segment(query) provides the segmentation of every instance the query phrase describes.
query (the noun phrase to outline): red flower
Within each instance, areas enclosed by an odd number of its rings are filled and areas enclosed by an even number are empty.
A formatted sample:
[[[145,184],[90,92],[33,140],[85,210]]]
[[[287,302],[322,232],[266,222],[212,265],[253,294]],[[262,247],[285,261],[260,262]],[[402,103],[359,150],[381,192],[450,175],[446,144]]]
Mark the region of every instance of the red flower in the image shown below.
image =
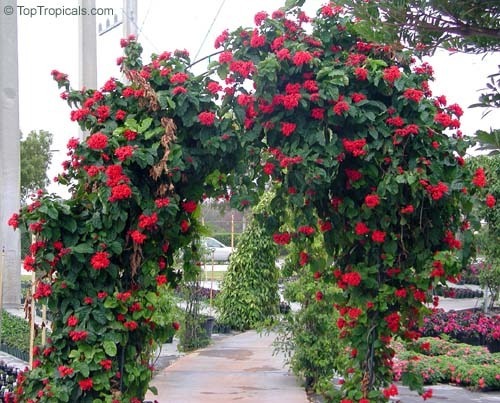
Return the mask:
[[[219,63],[221,63],[222,64],[231,62],[233,59],[233,55],[231,51],[223,51],[219,56]]]
[[[198,120],[202,125],[207,126],[211,126],[214,124],[215,120],[215,113],[207,111],[203,111],[205,112],[201,112],[198,116]]]
[[[320,301],[322,300],[324,296],[322,292],[321,291],[317,291],[315,295],[315,297],[316,301]]]
[[[172,94],[175,96],[176,95],[183,94],[187,93],[187,89],[185,87],[181,86],[177,86],[172,90]]]
[[[380,199],[378,195],[376,194],[371,194],[366,196],[364,201],[366,206],[369,208],[374,208],[380,204]]]
[[[358,222],[355,226],[355,231],[356,235],[361,236],[365,235],[370,232],[370,230],[368,226],[364,223],[362,222]]]
[[[420,102],[424,95],[422,91],[415,89],[411,88],[404,90],[403,96],[404,98],[417,102],[417,103]]]
[[[120,161],[124,161],[125,160],[133,155],[134,147],[127,145],[128,146],[123,146],[116,149],[114,154]]]
[[[155,204],[157,208],[167,207],[170,203],[170,199],[168,198],[160,198],[155,200]]]
[[[87,379],[80,380],[78,383],[82,391],[86,391],[92,389],[93,387],[93,380],[90,378],[85,378]]]
[[[214,81],[210,81],[207,85],[206,87],[209,92],[213,94],[217,94],[220,91],[222,91],[222,87],[218,82]]]
[[[309,255],[307,252],[303,251],[302,250],[299,254],[299,263],[301,266],[305,266],[308,263],[309,259]]]
[[[186,233],[189,230],[190,226],[189,222],[186,220],[182,220],[180,224],[180,229],[182,233]]]
[[[400,317],[398,313],[397,312],[393,312],[384,318],[386,322],[388,327],[392,332],[396,332],[399,330],[400,322]]]
[[[368,71],[366,68],[358,67],[357,67],[354,72],[356,79],[362,81],[367,79],[368,75]]]
[[[343,113],[348,111],[349,109],[350,108],[348,103],[344,101],[339,101],[341,102],[337,102],[333,108],[334,113],[337,115],[342,115]]]
[[[124,302],[126,302],[132,295],[130,291],[126,291],[126,292],[117,293],[116,297],[119,301]]]
[[[66,376],[70,376],[74,373],[74,369],[73,368],[62,365],[58,367],[58,371],[60,375],[61,378]]]
[[[190,214],[194,212],[195,211],[197,207],[197,203],[194,201],[187,201],[182,203],[182,209],[186,212]]]
[[[146,235],[137,230],[135,230],[130,232],[130,235],[132,239],[135,244],[143,244],[143,243],[147,237]]]
[[[263,167],[263,172],[268,175],[272,175],[273,171],[274,173],[275,166],[274,164],[270,162],[266,162],[266,163]]]
[[[348,285],[351,286],[357,286],[360,284],[361,280],[361,275],[357,272],[350,272],[342,275],[342,281]]]
[[[351,154],[355,157],[362,156],[366,154],[366,150],[363,149],[366,144],[366,139],[362,138],[363,139],[351,140],[350,140],[343,138],[342,141],[345,151]]]
[[[110,265],[109,254],[108,252],[102,251],[100,252],[96,252],[91,258],[90,262],[92,267],[96,270],[104,269],[108,267]]]
[[[285,233],[277,233],[273,234],[273,240],[276,244],[280,245],[284,245],[289,244],[291,240],[291,235],[287,232],[283,232]]]
[[[107,147],[108,141],[108,137],[104,134],[100,132],[98,132],[89,136],[86,141],[89,148],[93,149],[94,150],[102,150]]]
[[[137,329],[138,327],[138,325],[136,321],[130,320],[132,321],[128,321],[124,322],[124,327],[128,329],[129,331],[133,331]]]
[[[102,359],[99,364],[104,370],[109,371],[112,367],[112,361],[109,359]]]
[[[448,186],[442,182],[439,181],[437,185],[428,185],[426,188],[427,192],[430,194],[432,199],[435,200],[440,200],[448,190]]]
[[[493,208],[495,206],[496,202],[496,200],[494,196],[490,194],[489,193],[486,197],[486,204],[489,208]]]
[[[383,390],[383,394],[388,400],[391,396],[395,396],[398,395],[398,390],[396,385],[392,384],[390,387]]]
[[[104,122],[110,115],[110,111],[111,113],[110,107],[106,105],[101,105],[96,109],[96,113],[99,122]]]
[[[254,17],[254,21],[256,26],[260,26],[264,20],[268,17],[268,15],[267,13],[262,11],[263,12],[258,12]]]
[[[155,227],[156,224],[158,220],[158,216],[156,212],[155,212],[150,215],[141,214],[139,218],[138,226],[141,228],[146,229],[150,228]]]
[[[476,170],[473,178],[472,181],[473,184],[478,187],[485,187],[487,183],[485,172],[483,168],[481,167]]]
[[[156,276],[156,282],[158,286],[160,286],[167,283],[167,276],[165,275],[160,275]]]
[[[313,57],[309,52],[305,51],[297,51],[293,57],[293,62],[296,66],[300,66],[304,64],[309,63],[313,58]]]
[[[321,233],[322,232],[326,232],[332,230],[333,226],[331,222],[329,221],[321,221],[320,219],[319,224]]]
[[[172,325],[172,326],[176,332],[177,331],[180,329],[180,324],[177,322],[173,322]]]
[[[325,110],[322,108],[313,108],[311,111],[311,117],[314,119],[318,120],[322,120],[324,117]]]
[[[19,225],[19,214],[15,213],[9,218],[8,223],[8,225],[14,228],[15,229],[17,229]]]
[[[35,262],[36,262],[34,257],[31,255],[26,255],[23,261],[23,269],[30,272],[35,271],[35,266],[34,268]]]
[[[351,319],[355,320],[364,312],[359,308],[349,308],[347,312],[348,315]]]
[[[399,289],[394,292],[395,296],[399,298],[406,298],[407,294],[407,293],[406,289],[402,288],[403,289]]]
[[[401,72],[397,66],[392,66],[383,70],[383,79],[391,84],[401,77]]]
[[[179,72],[180,73],[176,73],[171,76],[170,81],[173,84],[182,84],[187,81],[187,80],[189,77],[189,75],[185,73]]]
[[[300,226],[297,231],[300,233],[305,234],[303,235],[309,236],[313,235],[315,232],[314,228],[310,226]]]
[[[67,325],[71,327],[75,327],[78,323],[79,321],[77,317],[73,315],[72,315],[68,317],[67,321]]]
[[[35,292],[33,295],[33,298],[38,299],[36,300],[46,297],[50,296],[52,293],[52,289],[51,285],[43,282],[39,282],[37,285]]]
[[[414,212],[414,208],[413,205],[408,205],[402,208],[401,207],[400,213],[403,214],[410,214]]]
[[[378,243],[382,243],[385,241],[386,233],[382,231],[376,230],[374,230],[371,237],[373,241]]]
[[[115,120],[120,121],[125,119],[127,113],[123,110],[117,110],[115,114]]]
[[[111,188],[111,194],[108,201],[113,202],[129,198],[132,196],[132,191],[130,187],[126,184],[121,184]]]
[[[74,330],[69,332],[69,336],[71,340],[75,342],[79,341],[86,340],[88,336],[88,332],[83,330],[77,331],[78,330]]]
[[[442,112],[438,113],[437,113],[434,118],[434,121],[440,124],[445,127],[448,127],[452,125],[453,124],[453,120],[451,116],[446,113]]]
[[[294,123],[285,122],[281,122],[281,130],[282,134],[286,137],[290,136],[295,130],[296,128],[296,124]]]
[[[424,391],[421,396],[422,396],[423,400],[426,400],[432,397],[433,395],[433,391],[432,389],[428,389]]]
[[[99,291],[101,292],[98,292],[97,296],[99,299],[103,299],[107,297],[108,295],[108,293],[104,291]]]
[[[266,42],[266,36],[264,35],[259,35],[257,29],[254,29],[250,41],[250,46],[254,48],[256,48],[264,46]]]
[[[135,139],[138,133],[129,129],[127,129],[123,132],[123,136],[129,141],[131,141]]]
[[[366,99],[366,96],[364,94],[360,93],[353,93],[351,96],[352,101],[353,103],[357,103],[361,101]]]

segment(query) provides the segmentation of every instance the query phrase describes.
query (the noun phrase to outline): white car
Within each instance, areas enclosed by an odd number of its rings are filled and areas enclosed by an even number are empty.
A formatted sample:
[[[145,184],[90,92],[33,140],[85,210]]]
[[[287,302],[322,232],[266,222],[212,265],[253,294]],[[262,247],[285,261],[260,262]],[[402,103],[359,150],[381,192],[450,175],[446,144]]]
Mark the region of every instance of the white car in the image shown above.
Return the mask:
[[[200,240],[202,245],[207,251],[207,255],[206,257],[207,261],[229,261],[230,256],[233,252],[233,248],[225,245],[216,239],[209,237],[204,237]]]

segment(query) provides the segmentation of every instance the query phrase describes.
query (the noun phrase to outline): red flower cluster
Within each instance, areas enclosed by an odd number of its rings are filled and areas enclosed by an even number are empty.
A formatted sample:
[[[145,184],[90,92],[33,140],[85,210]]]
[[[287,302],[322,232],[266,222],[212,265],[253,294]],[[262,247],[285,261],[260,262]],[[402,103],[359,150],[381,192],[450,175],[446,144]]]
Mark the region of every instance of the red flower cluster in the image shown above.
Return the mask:
[[[313,235],[315,232],[314,228],[310,226],[300,226],[297,231],[300,233],[305,234],[303,235],[309,236]]]
[[[369,208],[374,208],[380,204],[380,199],[378,195],[376,194],[369,194],[371,195],[367,195],[364,200],[365,205]]]
[[[139,218],[138,225],[140,228],[145,229],[150,229],[156,226],[156,224],[158,220],[158,216],[156,212],[155,212],[150,215],[142,214],[141,214]]]
[[[110,203],[111,202],[115,202],[116,201],[130,198],[132,195],[132,191],[128,184],[120,184],[111,188],[111,194],[109,198]]]
[[[422,99],[424,95],[425,94],[421,91],[413,88],[409,88],[404,91],[403,96],[405,98],[413,101],[419,103]]]
[[[489,208],[493,208],[496,204],[496,200],[494,196],[490,194],[489,193],[486,197],[486,204]]]
[[[99,251],[101,252],[96,252],[91,258],[90,262],[92,267],[96,270],[99,270],[107,268],[110,264],[109,255],[109,253],[104,251]]]
[[[63,365],[62,365],[58,367],[58,371],[60,375],[61,379],[62,378],[66,376],[70,376],[74,373],[74,369],[70,367]]]
[[[485,173],[484,168],[480,167],[475,172],[472,181],[473,184],[478,187],[485,187],[487,183],[487,181]]]
[[[358,272],[349,272],[342,275],[342,282],[343,282],[349,286],[358,286],[361,282],[362,277],[361,276]]]
[[[453,233],[449,230],[448,229],[445,233],[445,235],[444,242],[448,244],[451,250],[452,249],[461,249],[462,245],[460,241],[454,237]]]
[[[19,214],[15,213],[9,218],[8,223],[8,225],[12,227],[14,228],[12,229],[17,229],[19,226]]]
[[[83,391],[91,390],[93,387],[93,381],[91,378],[87,378],[79,381],[78,382],[80,389]]]
[[[297,51],[293,57],[293,63],[297,66],[301,66],[308,63],[312,61],[313,57],[310,52],[304,51]]]
[[[95,150],[102,150],[107,147],[108,141],[108,136],[100,132],[98,132],[89,136],[86,141],[89,148]]]
[[[146,235],[137,230],[134,230],[130,232],[130,236],[135,244],[142,245],[145,240],[147,237]]]
[[[374,230],[371,236],[372,240],[377,243],[381,243],[385,242],[386,233],[383,231],[378,230]]]
[[[431,185],[426,181],[420,181],[420,182],[424,187],[433,200],[440,200],[446,193],[449,189],[447,185],[443,182],[439,181],[437,185]]]
[[[387,324],[388,328],[393,332],[397,332],[399,330],[400,322],[400,317],[398,313],[397,312],[393,312],[385,317],[384,319]]]
[[[136,321],[130,320],[132,321],[128,321],[124,322],[124,327],[128,329],[129,331],[133,331],[137,329],[138,327],[138,325]]]
[[[282,134],[286,137],[288,137],[294,132],[296,128],[296,124],[294,123],[285,122],[281,122],[281,130]]]
[[[132,156],[134,151],[134,147],[129,145],[125,146],[123,146],[116,149],[114,154],[120,161],[124,161]]]
[[[206,126],[210,126],[214,125],[215,119],[215,113],[208,111],[203,111],[205,112],[201,112],[198,116],[198,120],[202,125]]]
[[[345,112],[347,112],[350,108],[349,104],[347,102],[343,101],[339,101],[334,105],[333,110],[336,115],[341,115]]]
[[[191,214],[195,211],[197,207],[197,203],[194,201],[186,201],[182,203],[182,209],[189,214]]]
[[[282,233],[277,233],[273,234],[273,240],[276,244],[281,245],[285,245],[289,244],[291,240],[291,236],[290,233],[286,232]]]
[[[355,157],[366,155],[367,151],[363,148],[367,145],[365,138],[354,140],[350,140],[343,138],[342,141],[345,151],[349,153]]]
[[[72,315],[68,317],[67,321],[67,325],[70,327],[75,327],[79,322],[78,317]]]
[[[88,332],[83,330],[77,331],[78,330],[73,330],[69,332],[69,336],[72,341],[76,342],[86,340],[88,336]]]
[[[51,285],[43,282],[38,282],[35,292],[33,295],[33,299],[38,299],[50,296],[52,293],[52,289]]]
[[[401,77],[402,73],[401,72],[397,66],[392,66],[385,69],[384,68],[383,75],[383,79],[391,84]]]
[[[369,227],[363,222],[360,222],[356,223],[354,230],[356,234],[356,235],[361,236],[368,234],[370,231]]]

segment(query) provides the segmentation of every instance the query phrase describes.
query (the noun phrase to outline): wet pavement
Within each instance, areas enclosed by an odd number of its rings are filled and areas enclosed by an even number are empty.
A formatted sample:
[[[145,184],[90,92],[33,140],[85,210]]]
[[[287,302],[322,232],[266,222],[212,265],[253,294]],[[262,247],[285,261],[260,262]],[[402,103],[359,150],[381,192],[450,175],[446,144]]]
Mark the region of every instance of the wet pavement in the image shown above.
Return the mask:
[[[216,336],[210,346],[186,355],[158,373],[154,378],[152,383],[158,390],[158,395],[147,394],[146,399],[152,401],[156,400],[161,403],[219,403],[235,401],[244,402],[275,403],[279,402],[294,403],[307,403],[308,399],[304,390],[297,379],[284,368],[283,357],[278,355],[273,355],[273,349],[272,345],[275,335],[260,335],[253,331],[243,333],[231,336]]]

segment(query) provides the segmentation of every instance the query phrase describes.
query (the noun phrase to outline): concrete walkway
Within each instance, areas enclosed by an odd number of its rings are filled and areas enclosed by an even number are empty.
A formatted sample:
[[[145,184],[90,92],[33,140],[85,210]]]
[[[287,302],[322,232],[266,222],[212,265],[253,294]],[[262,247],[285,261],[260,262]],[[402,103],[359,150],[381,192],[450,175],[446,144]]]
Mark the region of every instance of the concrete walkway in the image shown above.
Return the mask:
[[[158,395],[148,394],[145,399],[162,403],[219,403],[235,401],[239,402],[272,403],[282,402],[291,403],[307,403],[308,399],[304,390],[297,379],[284,367],[282,356],[273,355],[272,341],[276,338],[274,334],[260,336],[254,330],[232,336],[221,336],[213,340],[212,344],[206,348],[186,355],[176,361],[170,366],[160,371],[154,378],[152,383],[158,390]]]

